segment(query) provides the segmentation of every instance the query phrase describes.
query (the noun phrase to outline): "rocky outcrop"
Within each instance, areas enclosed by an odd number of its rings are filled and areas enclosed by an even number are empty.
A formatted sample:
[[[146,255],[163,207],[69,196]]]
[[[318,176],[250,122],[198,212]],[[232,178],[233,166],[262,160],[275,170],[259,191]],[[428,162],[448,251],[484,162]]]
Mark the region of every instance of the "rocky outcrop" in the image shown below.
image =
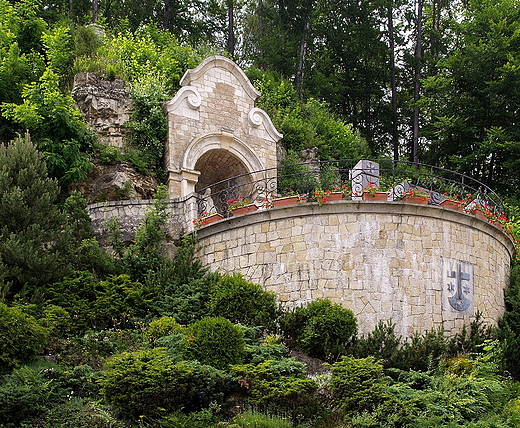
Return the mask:
[[[92,128],[98,136],[98,142],[117,147],[123,147],[128,131],[124,124],[129,121],[132,107],[132,101],[129,93],[126,89],[126,83],[121,79],[108,80],[92,73],[78,73],[74,79],[74,86],[72,91],[72,95],[85,120]]]
[[[95,165],[94,169],[84,181],[71,185],[69,191],[77,190],[82,193],[89,203],[109,201],[151,199],[157,190],[158,183],[154,178],[141,174],[126,163],[121,164],[107,165]]]

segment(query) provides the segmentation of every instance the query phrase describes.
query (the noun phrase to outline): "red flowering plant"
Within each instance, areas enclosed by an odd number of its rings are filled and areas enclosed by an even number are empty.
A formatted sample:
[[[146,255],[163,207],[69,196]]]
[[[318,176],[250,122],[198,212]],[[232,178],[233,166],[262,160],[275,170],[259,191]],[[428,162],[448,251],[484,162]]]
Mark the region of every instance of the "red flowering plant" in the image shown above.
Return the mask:
[[[403,198],[412,198],[416,196],[420,197],[421,198],[423,202],[428,201],[429,197],[429,193],[426,189],[418,188],[410,188],[410,189],[405,192],[404,191]]]
[[[319,202],[320,206],[325,203],[327,202],[327,198],[331,193],[331,191],[330,190],[325,190],[318,189],[313,192],[314,199],[315,199]]]
[[[251,204],[252,202],[250,199],[239,196],[239,197],[234,199],[230,199],[226,201],[228,205],[228,210],[230,211],[237,208]]]
[[[197,218],[193,220],[194,227],[197,228],[201,227],[202,226],[207,223],[207,218],[215,213],[202,212],[204,213],[199,214]]]
[[[379,186],[372,183],[368,183],[368,186],[363,189],[364,192],[368,193],[372,196],[375,196],[376,194],[379,190]]]
[[[333,189],[334,192],[340,192],[342,193],[344,198],[350,196],[352,193],[351,189],[345,184],[340,185],[342,186],[335,186]]]
[[[264,201],[261,206],[262,209],[266,209],[273,208],[274,206],[274,204],[272,200],[267,197],[266,197]]]
[[[444,192],[445,199],[442,201],[452,202],[450,203],[455,204],[463,207],[464,205],[464,204],[463,200],[460,199],[458,194],[452,195],[451,196],[448,192]]]

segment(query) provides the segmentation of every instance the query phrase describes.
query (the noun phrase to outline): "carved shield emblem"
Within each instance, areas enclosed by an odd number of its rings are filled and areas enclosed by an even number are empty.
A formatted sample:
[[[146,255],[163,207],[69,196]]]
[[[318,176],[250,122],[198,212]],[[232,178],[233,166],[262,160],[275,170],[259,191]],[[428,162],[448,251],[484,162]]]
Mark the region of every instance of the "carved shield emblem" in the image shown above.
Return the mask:
[[[453,259],[442,258],[442,282],[443,310],[460,313],[468,315],[473,315],[474,310],[473,301],[473,266],[471,263]]]

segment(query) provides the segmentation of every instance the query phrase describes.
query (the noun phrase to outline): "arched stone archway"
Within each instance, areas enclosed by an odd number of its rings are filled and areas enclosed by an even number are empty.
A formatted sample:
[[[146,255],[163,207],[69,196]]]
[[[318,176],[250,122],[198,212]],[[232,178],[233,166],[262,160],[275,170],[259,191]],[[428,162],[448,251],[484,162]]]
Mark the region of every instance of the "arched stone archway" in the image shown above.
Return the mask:
[[[219,149],[212,149],[199,158],[195,166],[195,170],[200,171],[198,182],[194,188],[197,193],[203,192],[205,188],[213,186],[217,183],[221,182],[230,178],[239,176],[242,179],[239,185],[249,181],[247,176],[250,172],[241,160],[227,150]],[[213,188],[211,192],[222,190],[219,188]]]

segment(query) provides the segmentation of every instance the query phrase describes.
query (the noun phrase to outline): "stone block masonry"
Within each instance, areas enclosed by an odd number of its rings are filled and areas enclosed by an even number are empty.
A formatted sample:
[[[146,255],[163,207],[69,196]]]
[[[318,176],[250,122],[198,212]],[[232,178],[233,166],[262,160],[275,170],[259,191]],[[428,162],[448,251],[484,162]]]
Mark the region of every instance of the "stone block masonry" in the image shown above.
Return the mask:
[[[403,337],[443,326],[448,334],[459,332],[464,324],[469,324],[480,311],[486,323],[495,325],[505,311],[503,290],[508,281],[510,261],[515,248],[509,236],[498,228],[469,214],[457,212],[435,206],[406,204],[401,202],[368,202],[343,201],[324,204],[306,204],[262,211],[229,219],[200,229],[198,255],[205,266],[224,272],[240,272],[248,279],[276,293],[283,304],[291,308],[319,298],[327,298],[353,310],[358,320],[360,334],[369,334],[380,320],[392,320]]]

